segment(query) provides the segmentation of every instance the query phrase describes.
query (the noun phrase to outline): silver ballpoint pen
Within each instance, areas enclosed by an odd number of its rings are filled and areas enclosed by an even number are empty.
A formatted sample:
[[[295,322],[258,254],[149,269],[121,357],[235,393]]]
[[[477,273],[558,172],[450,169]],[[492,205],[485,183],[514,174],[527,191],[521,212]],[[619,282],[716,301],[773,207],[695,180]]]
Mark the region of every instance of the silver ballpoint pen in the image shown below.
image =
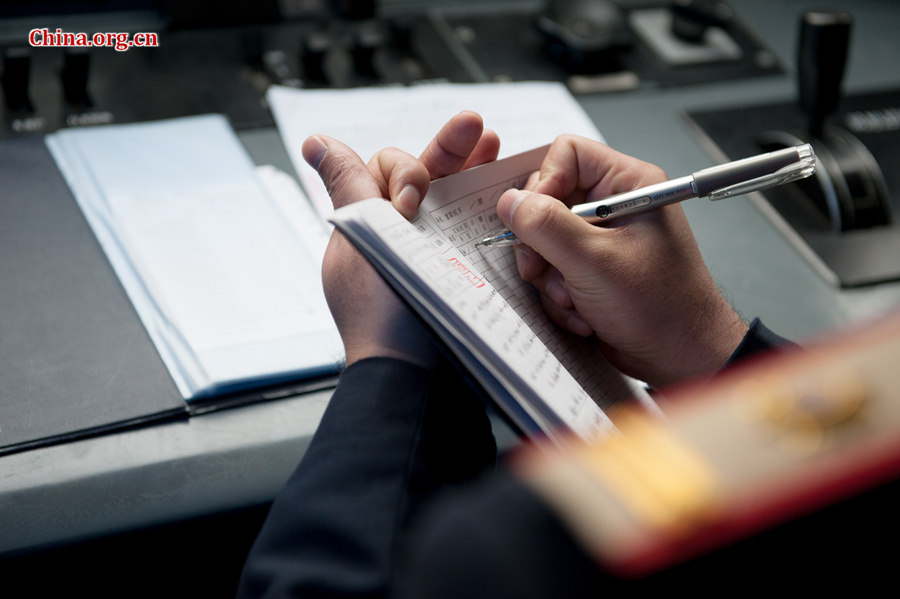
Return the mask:
[[[595,224],[609,219],[636,214],[695,197],[706,197],[714,201],[770,188],[810,176],[815,172],[816,164],[815,154],[810,144],[803,144],[703,169],[690,175],[616,195],[598,201],[572,206],[572,212]],[[501,246],[520,243],[513,232],[507,230],[496,235],[482,239],[475,246]]]

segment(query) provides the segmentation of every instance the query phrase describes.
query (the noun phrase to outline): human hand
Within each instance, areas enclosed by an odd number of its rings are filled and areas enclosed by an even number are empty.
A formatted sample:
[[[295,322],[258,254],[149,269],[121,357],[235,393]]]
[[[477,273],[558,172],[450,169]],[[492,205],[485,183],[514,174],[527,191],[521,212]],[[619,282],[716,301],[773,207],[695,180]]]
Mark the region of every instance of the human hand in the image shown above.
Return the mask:
[[[497,214],[522,242],[515,250],[520,275],[537,287],[546,311],[555,323],[583,336],[597,335],[609,360],[624,372],[659,388],[720,369],[746,333],[747,326],[722,297],[706,267],[681,206],[671,205],[639,215],[619,219],[606,226],[596,226],[571,213],[567,206],[591,201],[666,180],[665,174],[657,167],[615,151],[598,142],[575,136],[562,136],[553,143],[538,175],[523,190],[509,190],[500,197]]]
[[[305,140],[302,149],[304,158],[320,175],[336,208],[370,197],[388,198],[407,219],[414,216],[431,180],[496,158],[499,148],[499,140],[494,132],[483,129],[482,118],[474,112],[463,112],[453,117],[431,141],[418,159],[395,148],[388,148],[376,154],[367,165],[348,147],[335,139],[316,135]],[[322,274],[326,299],[344,343],[347,365],[369,356],[396,357],[427,367],[437,365],[439,355],[429,332],[419,320],[400,300],[365,259],[342,234],[334,231],[323,259]]]

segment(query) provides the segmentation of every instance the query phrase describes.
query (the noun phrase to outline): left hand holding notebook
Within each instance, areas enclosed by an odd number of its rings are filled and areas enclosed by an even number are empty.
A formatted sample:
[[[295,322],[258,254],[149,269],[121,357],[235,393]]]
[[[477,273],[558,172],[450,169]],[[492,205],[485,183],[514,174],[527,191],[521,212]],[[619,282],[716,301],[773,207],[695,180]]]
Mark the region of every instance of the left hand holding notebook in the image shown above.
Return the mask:
[[[379,151],[366,166],[355,152],[342,143],[324,136],[314,136],[304,141],[303,154],[308,163],[315,168],[328,189],[335,208],[372,197],[388,197],[397,210],[408,218],[413,216],[426,192],[430,180],[496,159],[500,141],[492,131],[484,131],[480,115],[464,111],[452,118],[428,144],[419,159],[394,148]],[[345,346],[348,364],[367,357],[394,357],[429,367],[439,358],[429,333],[360,254],[339,232],[334,232],[323,261],[323,283],[327,299]]]

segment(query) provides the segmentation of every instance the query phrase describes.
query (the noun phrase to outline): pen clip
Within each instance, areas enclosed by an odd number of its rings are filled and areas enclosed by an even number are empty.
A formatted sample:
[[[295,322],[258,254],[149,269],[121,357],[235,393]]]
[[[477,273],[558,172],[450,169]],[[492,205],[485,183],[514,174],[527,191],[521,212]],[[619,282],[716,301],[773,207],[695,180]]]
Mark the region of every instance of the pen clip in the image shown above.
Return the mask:
[[[816,158],[811,146],[807,145],[798,148],[798,161],[771,173],[746,181],[715,190],[708,194],[708,200],[716,201],[736,196],[767,189],[811,176],[816,170]]]

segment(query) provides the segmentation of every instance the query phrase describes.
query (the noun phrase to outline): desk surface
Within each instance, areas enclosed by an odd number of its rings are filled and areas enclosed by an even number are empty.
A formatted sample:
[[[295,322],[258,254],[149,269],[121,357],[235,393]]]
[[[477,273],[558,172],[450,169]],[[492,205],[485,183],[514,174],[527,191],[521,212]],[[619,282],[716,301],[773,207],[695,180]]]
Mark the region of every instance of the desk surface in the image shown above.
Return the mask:
[[[0,553],[59,543],[267,502],[272,499],[303,453],[327,403],[329,392],[318,393],[208,414],[178,422],[9,455],[0,459],[0,512],[3,516]],[[703,202],[685,204],[687,212],[711,272],[733,304],[745,317],[759,316],[778,332],[801,341],[900,305],[900,283],[842,291],[825,282],[749,201],[718,203],[715,211],[706,210]],[[790,68],[788,76],[583,97],[582,103],[612,146],[662,166],[673,177],[711,164],[709,153],[683,114],[688,110],[783,101],[794,97],[793,66],[797,18],[802,10],[819,6],[806,1],[731,0],[745,22]],[[900,38],[900,6],[889,0],[857,0],[849,4],[856,20],[845,88],[849,92],[900,86]],[[256,161],[292,170],[276,132],[268,129],[241,132],[241,138]]]

